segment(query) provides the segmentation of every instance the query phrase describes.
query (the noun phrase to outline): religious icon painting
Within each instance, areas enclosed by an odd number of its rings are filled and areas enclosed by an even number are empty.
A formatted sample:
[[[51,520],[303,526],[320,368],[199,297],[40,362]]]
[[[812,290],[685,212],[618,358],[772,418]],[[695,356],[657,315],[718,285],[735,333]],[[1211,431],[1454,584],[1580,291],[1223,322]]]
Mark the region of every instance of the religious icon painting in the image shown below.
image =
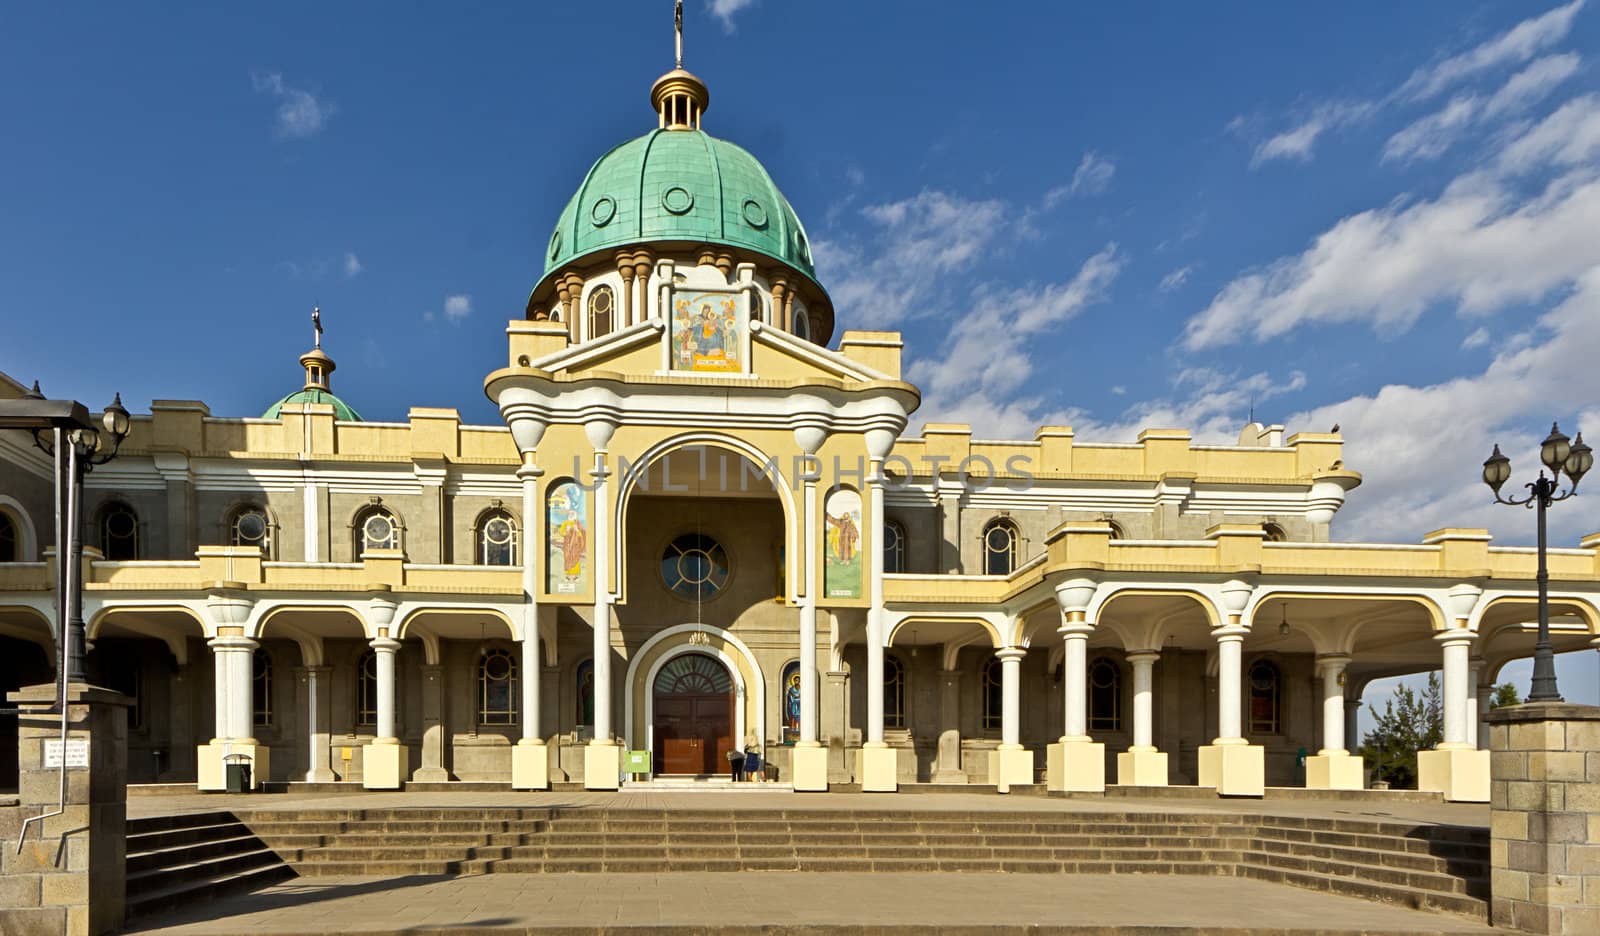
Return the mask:
[[[674,311],[670,327],[671,370],[697,372],[739,372],[743,370],[742,359],[744,345],[745,327],[740,311],[738,293],[675,293],[673,305]]]
[[[547,591],[552,594],[579,594],[587,591],[587,565],[586,491],[573,480],[563,480],[552,485],[547,495]]]
[[[782,741],[787,744],[797,742],[800,737],[801,713],[801,686],[800,665],[798,661],[791,661],[782,670]]]
[[[862,597],[863,569],[861,498],[855,490],[839,489],[829,494],[825,502],[824,515],[825,522],[824,597],[856,599]]]

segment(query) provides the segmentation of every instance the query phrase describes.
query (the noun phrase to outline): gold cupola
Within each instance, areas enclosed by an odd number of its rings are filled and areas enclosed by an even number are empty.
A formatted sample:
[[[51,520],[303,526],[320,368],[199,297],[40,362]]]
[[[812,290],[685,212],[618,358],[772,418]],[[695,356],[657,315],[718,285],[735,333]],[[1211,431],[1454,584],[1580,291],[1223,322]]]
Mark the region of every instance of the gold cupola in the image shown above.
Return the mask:
[[[663,129],[676,130],[699,130],[701,118],[709,103],[709,92],[704,82],[683,67],[683,25],[682,0],[677,0],[675,7],[675,68],[656,80],[651,89],[651,105],[658,115],[658,126]]]

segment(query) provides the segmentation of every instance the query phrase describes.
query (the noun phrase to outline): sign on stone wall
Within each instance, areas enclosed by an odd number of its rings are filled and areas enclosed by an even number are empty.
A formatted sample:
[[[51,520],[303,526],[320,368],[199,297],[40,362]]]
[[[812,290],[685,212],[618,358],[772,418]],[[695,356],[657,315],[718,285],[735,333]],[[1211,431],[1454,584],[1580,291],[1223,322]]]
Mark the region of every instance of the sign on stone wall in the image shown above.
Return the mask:
[[[63,767],[63,760],[67,768],[86,768],[90,766],[88,739],[69,739],[63,744],[62,739],[44,739],[44,754],[43,765],[46,769]]]

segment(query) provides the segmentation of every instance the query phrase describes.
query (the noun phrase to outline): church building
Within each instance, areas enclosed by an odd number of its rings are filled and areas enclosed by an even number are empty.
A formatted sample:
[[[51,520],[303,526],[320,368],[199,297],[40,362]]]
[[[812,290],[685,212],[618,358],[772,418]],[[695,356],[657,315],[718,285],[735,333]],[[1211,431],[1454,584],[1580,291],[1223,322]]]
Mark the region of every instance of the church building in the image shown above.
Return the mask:
[[[405,422],[369,422],[334,390],[336,337],[285,368],[286,395],[256,417],[214,414],[203,401],[156,399],[138,414],[119,456],[86,476],[81,561],[91,680],[130,695],[128,779],[224,789],[226,764],[248,759],[256,785],[347,783],[366,790],[464,781],[606,790],[667,777],[723,778],[733,752],[758,750],[774,789],[894,791],[925,784],[1099,792],[1109,784],[1210,786],[1225,795],[1260,795],[1267,785],[1359,790],[1368,780],[1353,747],[1364,686],[1378,678],[1443,669],[1444,742],[1421,756],[1421,786],[1457,800],[1489,800],[1483,717],[1499,669],[1534,650],[1535,551],[1493,545],[1485,529],[1438,529],[1412,545],[1336,542],[1332,527],[1362,477],[1344,464],[1340,435],[1250,423],[1233,444],[1201,444],[1182,428],[1152,427],[1120,443],[1079,441],[1069,426],[1042,426],[1028,439],[994,439],[966,424],[928,423],[912,436],[920,390],[903,378],[900,334],[850,329],[853,309],[834,307],[800,218],[752,153],[704,131],[709,89],[679,64],[649,89],[656,126],[598,157],[555,220],[523,314],[506,325],[504,366],[483,377],[501,423],[465,425],[454,408],[411,407]],[[0,691],[51,680],[56,664],[53,464],[23,431],[0,431]],[[1549,554],[1555,649],[1588,648],[1600,635],[1600,533]],[[0,718],[0,789],[16,785],[15,719]],[[0,375],[0,398],[25,395],[25,385]]]

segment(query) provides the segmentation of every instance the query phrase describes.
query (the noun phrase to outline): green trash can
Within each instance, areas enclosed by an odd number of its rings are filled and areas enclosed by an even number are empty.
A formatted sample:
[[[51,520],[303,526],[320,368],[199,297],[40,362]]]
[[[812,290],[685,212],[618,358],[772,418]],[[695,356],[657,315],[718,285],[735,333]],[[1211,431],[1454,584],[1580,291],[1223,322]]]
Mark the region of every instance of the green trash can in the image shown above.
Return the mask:
[[[229,755],[225,760],[225,790],[229,793],[247,793],[252,791],[251,772],[251,758],[247,755]]]

